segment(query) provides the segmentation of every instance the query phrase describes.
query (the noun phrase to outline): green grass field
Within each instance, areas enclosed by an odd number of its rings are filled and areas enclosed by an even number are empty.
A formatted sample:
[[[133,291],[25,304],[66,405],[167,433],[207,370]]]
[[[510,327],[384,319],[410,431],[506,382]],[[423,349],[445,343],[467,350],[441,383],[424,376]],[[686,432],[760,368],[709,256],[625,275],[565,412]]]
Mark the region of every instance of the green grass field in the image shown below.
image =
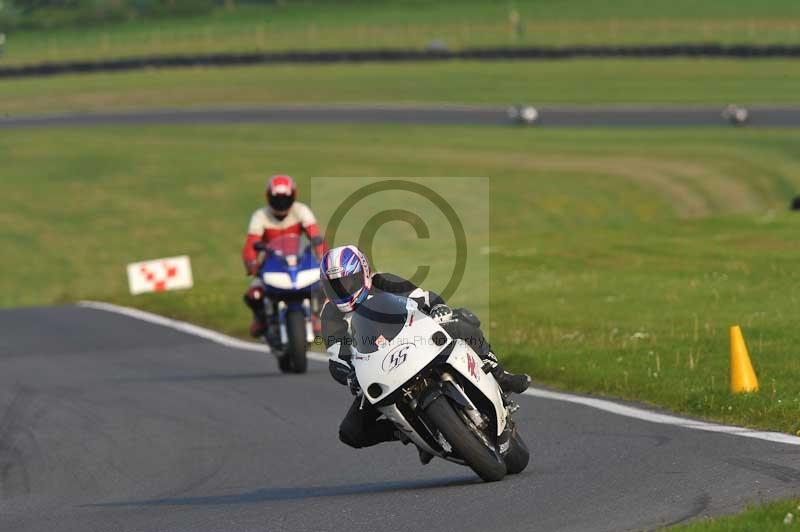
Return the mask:
[[[455,103],[502,106],[522,102],[536,104],[644,104],[683,105],[710,104],[722,107],[730,103],[747,104],[797,104],[800,100],[800,79],[795,63],[790,60],[735,61],[674,59],[649,61],[633,60],[578,60],[570,61],[468,62],[344,65],[307,67],[295,66],[140,71],[128,73],[0,80],[0,116],[65,111],[105,111],[113,109],[276,104],[384,103],[401,104],[426,103]]]
[[[611,1],[517,0],[513,2],[480,2],[473,0],[456,3],[408,1],[396,2],[283,2],[268,6],[241,6],[232,11],[221,9],[212,14],[190,18],[139,20],[114,25],[9,33],[5,54],[0,64],[17,64],[50,61],[131,56],[135,55],[235,51],[334,48],[424,47],[432,40],[444,41],[451,47],[519,45],[624,44],[691,42],[754,43],[800,43],[800,6],[789,0],[762,2],[751,0],[693,2],[689,0],[680,0],[669,2]],[[520,15],[521,31],[511,21],[512,9]]]
[[[757,129],[549,129],[370,126],[234,126],[105,127],[4,130],[0,140],[0,245],[8,258],[0,264],[0,306],[49,305],[93,298],[138,307],[244,337],[250,316],[239,299],[247,284],[238,257],[249,214],[261,204],[263,183],[271,172],[286,171],[299,178],[303,199],[310,199],[310,176],[489,176],[490,230],[480,242],[491,267],[490,307],[472,301],[468,289],[457,292],[452,302],[476,307],[497,352],[511,368],[531,372],[537,384],[649,403],[695,417],[800,434],[800,360],[796,357],[800,215],[787,211],[788,203],[800,190],[800,131]],[[0,117],[31,114],[193,106],[208,107],[284,104],[314,104],[633,105],[797,105],[800,83],[796,62],[669,59],[417,63],[167,70],[0,81]],[[0,66],[50,61],[196,52],[404,46],[419,49],[435,38],[451,47],[698,42],[800,44],[800,3],[791,1],[547,1],[469,2],[459,4],[414,2],[284,2],[265,7],[249,6],[194,18],[135,21],[113,26],[10,33]],[[127,293],[126,262],[185,253],[192,257],[196,286],[190,291],[132,297]],[[741,516],[692,524],[687,530],[783,530],[797,526],[797,500],[756,508]],[[732,397],[728,392],[728,326],[741,324],[762,386],[758,394]],[[379,265],[405,275],[420,260],[414,237],[396,225],[378,233]],[[467,209],[471,191],[454,179],[453,193]],[[513,6],[519,12],[524,31],[516,32],[508,17]],[[787,511],[796,514],[792,526],[782,524]]]
[[[487,176],[491,178],[491,318],[485,327],[498,352],[514,369],[530,371],[540,384],[649,402],[695,416],[795,433],[800,429],[796,415],[800,401],[796,348],[800,335],[796,326],[800,218],[786,211],[789,200],[800,187],[800,132],[789,130],[528,130],[505,128],[283,126],[175,127],[15,130],[0,138],[0,159],[4,162],[0,187],[5,207],[0,213],[0,244],[8,258],[0,267],[0,306],[42,305],[94,298],[132,305],[243,335],[249,318],[239,298],[246,285],[238,254],[249,214],[260,204],[264,178],[273,171],[287,170],[300,177],[305,198],[309,193],[308,176]],[[181,253],[192,255],[197,287],[187,292],[129,297],[123,267],[129,261]],[[742,324],[763,389],[758,395],[733,397],[727,393],[728,325]],[[390,262],[402,274],[412,258],[398,248]],[[461,291],[454,302],[467,304],[470,294]]]

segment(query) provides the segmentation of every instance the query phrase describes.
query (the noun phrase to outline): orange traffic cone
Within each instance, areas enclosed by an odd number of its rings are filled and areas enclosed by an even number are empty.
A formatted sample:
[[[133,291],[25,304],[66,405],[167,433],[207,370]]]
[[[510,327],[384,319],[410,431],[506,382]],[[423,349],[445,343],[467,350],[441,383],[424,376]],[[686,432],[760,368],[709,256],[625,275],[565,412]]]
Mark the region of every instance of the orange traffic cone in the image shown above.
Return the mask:
[[[738,325],[730,327],[730,387],[731,393],[740,393],[757,392],[759,388],[757,380],[740,327]]]

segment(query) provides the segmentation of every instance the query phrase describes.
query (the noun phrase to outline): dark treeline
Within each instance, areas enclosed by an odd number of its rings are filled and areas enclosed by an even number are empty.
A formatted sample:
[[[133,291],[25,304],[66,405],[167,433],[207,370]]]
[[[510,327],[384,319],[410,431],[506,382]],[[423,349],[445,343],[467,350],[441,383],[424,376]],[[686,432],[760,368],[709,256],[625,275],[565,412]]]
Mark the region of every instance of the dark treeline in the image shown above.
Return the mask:
[[[486,61],[539,59],[558,60],[580,58],[669,58],[679,57],[734,58],[753,60],[775,58],[800,58],[800,46],[788,45],[759,45],[678,44],[674,45],[628,46],[519,47],[477,48],[452,51],[440,51],[405,49],[335,50],[199,54],[185,55],[133,57],[95,61],[78,61],[54,62],[6,67],[0,67],[0,79],[83,73],[130,71],[139,69],[211,66],[239,66],[269,64],[322,64],[379,62],[394,64],[406,61],[440,61],[464,59]]]
[[[181,16],[186,16],[207,13],[217,8],[234,9],[238,3],[256,3],[269,4],[280,3],[281,0],[55,0],[0,0],[0,32],[8,32],[21,29],[44,29],[74,26],[78,27],[113,22],[120,22],[141,18]]]

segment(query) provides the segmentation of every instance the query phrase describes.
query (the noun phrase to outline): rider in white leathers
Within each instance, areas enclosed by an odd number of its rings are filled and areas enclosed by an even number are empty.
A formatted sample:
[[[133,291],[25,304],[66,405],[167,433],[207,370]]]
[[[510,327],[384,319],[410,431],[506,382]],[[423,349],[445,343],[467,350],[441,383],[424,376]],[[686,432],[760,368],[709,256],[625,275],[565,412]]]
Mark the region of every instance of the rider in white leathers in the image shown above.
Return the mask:
[[[334,248],[325,253],[320,264],[322,285],[328,300],[321,311],[322,336],[330,355],[329,367],[332,377],[338,382],[349,386],[352,393],[357,396],[361,393],[351,361],[351,347],[353,343],[349,327],[350,318],[360,303],[378,292],[387,292],[414,299],[419,309],[434,318],[453,337],[466,341],[484,361],[484,371],[491,372],[505,393],[521,393],[530,386],[531,378],[524,374],[517,375],[506,372],[499,363],[480,329],[480,322],[476,316],[466,309],[450,309],[438,294],[421,289],[402,277],[384,273],[371,274],[368,258],[355,246],[350,245]],[[347,445],[358,448],[399,439],[393,423],[387,420],[379,420],[380,412],[367,402],[363,402],[357,397],[340,425],[340,440]],[[419,457],[426,464],[432,457],[422,450]]]

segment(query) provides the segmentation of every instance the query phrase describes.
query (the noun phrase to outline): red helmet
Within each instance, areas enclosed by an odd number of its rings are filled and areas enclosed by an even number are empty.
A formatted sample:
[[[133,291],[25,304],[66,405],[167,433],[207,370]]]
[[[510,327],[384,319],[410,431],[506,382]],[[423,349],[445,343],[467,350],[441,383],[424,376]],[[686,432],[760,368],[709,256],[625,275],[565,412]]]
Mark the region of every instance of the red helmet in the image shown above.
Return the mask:
[[[297,188],[293,179],[287,175],[276,175],[271,177],[267,185],[266,194],[267,202],[274,212],[279,213],[284,213],[290,209],[296,198]]]

